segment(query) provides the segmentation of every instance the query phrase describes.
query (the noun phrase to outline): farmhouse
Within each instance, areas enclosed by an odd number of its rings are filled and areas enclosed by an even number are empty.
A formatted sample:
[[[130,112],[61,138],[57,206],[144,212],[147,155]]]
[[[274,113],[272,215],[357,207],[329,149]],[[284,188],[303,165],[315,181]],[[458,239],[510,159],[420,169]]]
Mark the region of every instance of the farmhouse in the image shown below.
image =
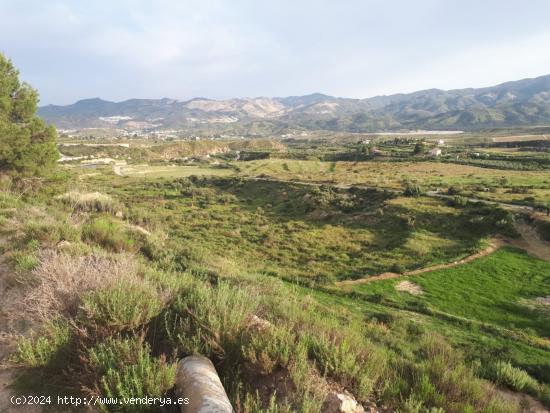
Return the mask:
[[[430,156],[440,156],[442,154],[442,150],[439,148],[434,148],[429,151]]]

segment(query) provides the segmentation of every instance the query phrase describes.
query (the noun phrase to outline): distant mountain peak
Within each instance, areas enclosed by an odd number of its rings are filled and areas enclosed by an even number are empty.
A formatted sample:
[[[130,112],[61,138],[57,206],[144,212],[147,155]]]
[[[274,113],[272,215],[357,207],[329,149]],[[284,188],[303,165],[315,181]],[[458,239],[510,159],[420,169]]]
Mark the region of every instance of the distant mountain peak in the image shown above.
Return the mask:
[[[75,105],[83,104],[98,103],[114,103],[98,97],[93,97],[95,98],[89,98],[78,100],[79,101],[75,102]]]

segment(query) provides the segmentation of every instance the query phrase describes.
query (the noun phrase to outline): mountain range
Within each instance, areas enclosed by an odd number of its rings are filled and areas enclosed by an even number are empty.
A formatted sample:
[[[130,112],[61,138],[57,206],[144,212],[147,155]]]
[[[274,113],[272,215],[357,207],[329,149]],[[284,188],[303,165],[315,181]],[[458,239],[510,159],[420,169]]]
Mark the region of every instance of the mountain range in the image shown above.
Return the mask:
[[[325,130],[355,132],[365,132],[425,129],[430,130],[478,130],[486,128],[540,125],[550,125],[550,75],[508,82],[491,87],[448,90],[432,89],[409,93],[358,99],[335,97],[317,93],[309,95],[278,98],[239,98],[224,100],[199,98],[183,101],[172,99],[132,99],[120,102],[111,102],[97,98],[81,100],[73,104],[64,106],[48,105],[39,108],[39,115],[62,129],[102,128],[119,128],[129,130],[182,130],[192,132],[252,134],[284,133],[290,130]]]

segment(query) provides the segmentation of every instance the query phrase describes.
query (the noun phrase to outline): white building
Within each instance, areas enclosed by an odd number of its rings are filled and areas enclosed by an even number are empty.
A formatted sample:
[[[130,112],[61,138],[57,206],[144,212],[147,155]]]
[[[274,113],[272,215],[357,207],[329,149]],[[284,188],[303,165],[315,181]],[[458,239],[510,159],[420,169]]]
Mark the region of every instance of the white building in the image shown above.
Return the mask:
[[[434,148],[429,151],[430,156],[435,156],[433,157],[440,156],[442,154],[442,150],[439,148]]]

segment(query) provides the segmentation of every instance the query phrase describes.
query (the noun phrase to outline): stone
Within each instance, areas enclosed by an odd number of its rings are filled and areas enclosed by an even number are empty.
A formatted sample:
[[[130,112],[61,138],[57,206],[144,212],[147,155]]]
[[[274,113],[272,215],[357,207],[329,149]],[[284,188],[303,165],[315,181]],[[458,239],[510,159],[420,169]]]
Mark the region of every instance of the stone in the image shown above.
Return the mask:
[[[346,392],[342,393],[338,393],[333,391],[329,393],[324,403],[321,411],[324,413],[364,413],[365,411],[362,405],[358,403],[355,399],[350,393]]]
[[[66,240],[62,240],[57,244],[57,248],[60,250],[66,249],[72,245],[72,243]]]
[[[260,331],[264,330],[271,327],[272,323],[255,315],[250,315],[252,316],[248,317],[247,324],[248,328],[253,330]]]

